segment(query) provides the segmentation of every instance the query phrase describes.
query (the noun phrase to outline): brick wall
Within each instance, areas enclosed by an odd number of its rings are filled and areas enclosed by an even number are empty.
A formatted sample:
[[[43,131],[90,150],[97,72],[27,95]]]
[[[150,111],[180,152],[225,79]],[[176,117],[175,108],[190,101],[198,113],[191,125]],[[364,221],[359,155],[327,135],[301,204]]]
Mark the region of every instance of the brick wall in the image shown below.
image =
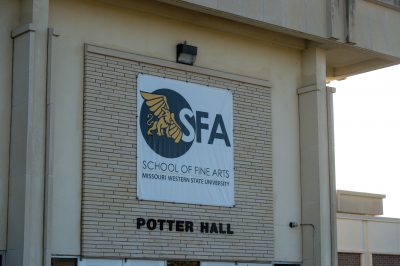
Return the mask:
[[[361,254],[357,253],[338,253],[338,266],[361,266]]]
[[[271,136],[271,111],[270,88],[227,79],[184,71],[132,60],[124,59],[120,52],[117,57],[85,51],[83,164],[82,227],[82,255],[89,257],[103,257],[206,260],[253,261],[268,262],[274,259],[274,247]],[[234,127],[235,207],[231,208],[148,201],[137,201],[136,193],[136,77],[141,73],[233,90],[234,100]],[[138,230],[135,222],[137,217],[163,219],[186,220],[199,221],[230,223],[233,231],[234,235],[202,234],[196,230],[192,233],[183,232]]]
[[[373,254],[372,256],[373,262],[373,266],[399,266],[400,264],[400,255],[389,255],[377,254]]]

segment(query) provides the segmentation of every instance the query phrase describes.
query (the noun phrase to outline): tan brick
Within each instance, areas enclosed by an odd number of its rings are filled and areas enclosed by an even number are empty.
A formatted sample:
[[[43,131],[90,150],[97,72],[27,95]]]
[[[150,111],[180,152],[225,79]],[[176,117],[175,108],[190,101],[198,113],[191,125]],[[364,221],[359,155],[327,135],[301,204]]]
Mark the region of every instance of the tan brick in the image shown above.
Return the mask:
[[[271,261],[274,257],[272,170],[271,113],[271,90],[261,86],[159,66],[86,52],[85,57],[84,123],[83,152],[82,247],[82,256],[99,257],[104,256],[126,258],[177,259],[243,261]],[[233,110],[234,120],[235,207],[231,208],[149,201],[137,201],[136,196],[136,77],[140,73],[169,78],[231,90],[234,96]],[[182,233],[178,232],[137,230],[135,222],[137,217],[194,221],[196,231],[192,233]],[[230,223],[235,233],[231,235],[201,234],[198,226],[199,221]]]

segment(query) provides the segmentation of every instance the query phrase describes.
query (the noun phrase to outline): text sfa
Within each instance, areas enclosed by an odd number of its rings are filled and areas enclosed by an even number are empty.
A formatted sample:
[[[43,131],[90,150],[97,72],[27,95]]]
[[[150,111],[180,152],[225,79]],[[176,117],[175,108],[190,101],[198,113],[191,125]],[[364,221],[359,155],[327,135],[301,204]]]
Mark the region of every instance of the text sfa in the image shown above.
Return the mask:
[[[184,134],[182,139],[186,142],[191,142],[196,136],[196,142],[201,144],[202,140],[202,130],[209,130],[209,124],[207,121],[210,115],[206,112],[198,111],[195,112],[195,129],[191,124],[191,119],[193,122],[194,113],[190,110],[185,108],[179,113],[179,117],[184,127],[187,131],[188,135]],[[224,140],[226,146],[230,147],[231,145],[226,129],[223,119],[221,114],[216,114],[211,130],[210,135],[208,140],[208,144],[213,144],[215,139],[219,139]]]

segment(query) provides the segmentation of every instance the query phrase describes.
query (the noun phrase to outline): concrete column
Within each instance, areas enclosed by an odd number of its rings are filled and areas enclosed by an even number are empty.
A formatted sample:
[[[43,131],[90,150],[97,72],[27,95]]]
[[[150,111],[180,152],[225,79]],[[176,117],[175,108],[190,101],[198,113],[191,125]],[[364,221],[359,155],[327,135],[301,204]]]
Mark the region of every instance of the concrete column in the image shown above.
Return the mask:
[[[303,255],[304,266],[317,266],[322,265],[327,266],[332,265],[331,239],[330,184],[329,151],[328,118],[327,91],[325,83],[326,71],[326,60],[325,51],[319,48],[314,47],[310,47],[302,52],[302,86],[298,89],[299,99],[300,141],[302,217]]]
[[[361,260],[362,258],[362,266],[373,266],[372,255],[372,251],[371,253],[369,242],[370,244],[369,235],[368,221],[363,221],[362,224],[363,233],[364,249],[363,247],[364,252],[362,255]]]
[[[19,12],[19,1],[9,0],[4,0],[0,2],[0,53],[1,57],[0,62],[0,126],[0,134],[0,250],[6,250],[7,228],[8,191],[9,167],[9,154],[10,132],[11,118],[12,64],[12,58],[13,42],[10,33],[18,24]]]
[[[16,266],[29,265],[36,266],[43,265],[43,224],[44,202],[45,151],[46,99],[46,70],[48,11],[48,0],[22,0],[20,8],[20,26],[13,30],[12,34],[13,40],[13,75],[12,92],[10,162],[8,209],[8,226],[6,264]]]

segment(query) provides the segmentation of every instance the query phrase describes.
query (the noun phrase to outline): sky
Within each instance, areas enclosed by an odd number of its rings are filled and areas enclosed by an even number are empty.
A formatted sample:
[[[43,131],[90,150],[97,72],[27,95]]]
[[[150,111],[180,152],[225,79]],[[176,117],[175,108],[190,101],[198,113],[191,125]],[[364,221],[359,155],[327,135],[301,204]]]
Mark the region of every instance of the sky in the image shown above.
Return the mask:
[[[382,194],[387,195],[383,202],[384,212],[383,216],[400,218],[400,65],[350,77],[342,81],[331,82],[329,86],[335,87],[334,104],[336,184],[337,189]]]

